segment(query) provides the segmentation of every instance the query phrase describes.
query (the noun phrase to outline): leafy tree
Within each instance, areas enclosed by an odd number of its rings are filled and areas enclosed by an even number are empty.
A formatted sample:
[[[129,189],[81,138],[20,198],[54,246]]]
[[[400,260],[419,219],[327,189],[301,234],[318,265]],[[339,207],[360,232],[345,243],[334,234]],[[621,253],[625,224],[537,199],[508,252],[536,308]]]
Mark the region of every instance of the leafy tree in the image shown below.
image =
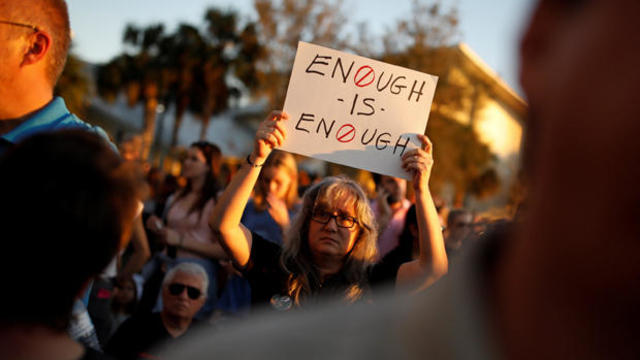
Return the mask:
[[[271,108],[282,108],[297,47],[298,41],[305,41],[338,49],[344,49],[346,45],[346,38],[343,34],[346,21],[342,7],[342,1],[318,0],[299,1],[295,0],[282,0],[278,1],[264,0],[254,0],[254,6],[258,15],[260,40],[266,48],[266,55],[259,64],[259,94],[268,97]]]
[[[99,95],[111,101],[122,91],[126,92],[128,104],[132,106],[141,101],[145,107],[144,138],[145,157],[149,152],[155,125],[155,109],[160,102],[167,108],[171,105],[175,105],[175,118],[171,141],[172,148],[177,142],[177,136],[185,111],[190,110],[201,118],[202,126],[200,137],[204,139],[211,116],[228,109],[230,99],[240,97],[243,91],[252,90],[258,83],[255,63],[263,54],[262,47],[257,38],[255,24],[249,22],[240,27],[237,14],[232,11],[222,11],[212,8],[205,12],[206,31],[184,22],[172,33],[166,33],[161,25],[155,25],[144,28],[128,25],[122,38],[128,50],[100,68],[98,76]]]
[[[435,95],[427,131],[434,143],[434,156],[437,160],[433,173],[431,184],[436,192],[442,189],[445,184],[452,184],[455,189],[455,204],[461,207],[466,196],[472,194],[481,197],[487,196],[497,189],[498,182],[495,170],[491,167],[494,157],[487,145],[480,141],[473,127],[473,120],[477,111],[483,106],[482,95],[486,90],[482,82],[476,81],[471,84],[458,81],[456,77],[451,75],[452,68],[459,67],[461,58],[451,46],[458,38],[458,15],[455,7],[445,9],[439,0],[427,4],[414,0],[411,17],[398,22],[395,28],[384,37],[384,52],[379,58],[383,61],[439,76],[438,86]],[[468,113],[469,123],[463,124],[452,118],[453,114],[463,109],[469,101],[472,105]]]
[[[107,100],[114,100],[120,91],[125,91],[127,98],[128,105],[132,106],[141,101],[144,109],[143,122],[143,147],[141,159],[148,159],[155,129],[156,111],[161,89],[166,91],[169,78],[164,68],[166,64],[162,63],[161,46],[165,28],[160,24],[149,26],[145,28],[139,28],[131,24],[126,27],[123,37],[123,43],[128,46],[128,51],[118,56],[99,68],[97,82],[99,94]]]
[[[185,113],[191,105],[194,82],[195,70],[201,61],[202,51],[205,47],[205,40],[197,27],[187,24],[181,24],[176,32],[166,37],[163,48],[166,48],[167,64],[167,69],[172,75],[169,91],[165,100],[165,107],[172,103],[175,105],[175,115],[170,145],[172,149],[177,143],[177,137]]]
[[[257,60],[265,55],[262,46],[258,41],[255,24],[251,22],[240,24],[237,13],[233,11],[224,11],[214,8],[209,8],[205,13],[206,31],[197,37],[193,28],[188,29],[191,38],[189,56],[178,62],[178,72],[191,79],[189,83],[184,82],[177,87],[184,89],[182,99],[182,107],[186,103],[189,109],[200,117],[202,124],[200,138],[204,140],[211,117],[228,109],[231,100],[239,98],[242,94],[253,90],[258,83],[257,72],[255,68]],[[189,100],[185,101],[187,94]],[[180,56],[184,55],[183,51]]]

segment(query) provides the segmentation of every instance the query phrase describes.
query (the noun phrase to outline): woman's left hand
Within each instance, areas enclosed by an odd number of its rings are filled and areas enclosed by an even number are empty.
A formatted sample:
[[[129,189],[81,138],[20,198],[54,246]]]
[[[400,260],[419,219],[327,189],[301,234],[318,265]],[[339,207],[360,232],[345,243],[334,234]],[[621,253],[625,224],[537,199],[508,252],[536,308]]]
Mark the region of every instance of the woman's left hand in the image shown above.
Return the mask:
[[[417,138],[422,142],[422,147],[411,150],[405,153],[402,158],[402,168],[406,171],[410,172],[412,176],[413,186],[416,192],[428,192],[428,184],[434,161],[433,158],[433,147],[431,142],[426,135],[417,134]]]

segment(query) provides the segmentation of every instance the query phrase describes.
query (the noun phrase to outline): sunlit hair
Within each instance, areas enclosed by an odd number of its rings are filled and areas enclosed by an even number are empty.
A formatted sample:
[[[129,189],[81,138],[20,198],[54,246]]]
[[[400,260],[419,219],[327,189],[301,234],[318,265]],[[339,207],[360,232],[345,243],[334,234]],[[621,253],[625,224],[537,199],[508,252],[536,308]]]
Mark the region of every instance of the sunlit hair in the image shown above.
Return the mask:
[[[47,72],[47,76],[53,88],[64,69],[71,40],[70,31],[70,24],[66,2],[63,0],[12,0],[4,5],[8,8],[0,7],[3,13],[3,17],[17,22],[35,26],[47,33],[51,36],[52,41],[48,56]]]
[[[190,262],[183,262],[170,269],[165,276],[163,280],[162,285],[164,287],[168,286],[174,278],[178,272],[191,275],[198,276],[202,279],[202,285],[200,289],[203,294],[206,295],[208,290],[209,283],[209,279],[204,267],[196,263]]]
[[[266,196],[269,189],[265,189],[264,182],[264,170],[268,168],[278,168],[284,170],[289,176],[291,180],[285,196],[284,200],[289,210],[293,209],[298,199],[298,177],[297,164],[293,156],[289,153],[282,151],[274,150],[266,160],[259,178],[255,191],[254,201],[256,209],[259,211],[263,211],[267,209]]]
[[[369,267],[374,264],[377,253],[377,226],[373,212],[361,187],[352,180],[341,176],[339,177],[328,177],[308,189],[304,194],[302,208],[294,220],[285,237],[281,263],[285,270],[289,273],[288,286],[289,294],[298,305],[308,297],[315,295],[321,287],[320,277],[313,262],[308,240],[309,231],[312,214],[315,206],[322,205],[334,209],[340,206],[354,207],[358,225],[360,232],[352,249],[347,255],[339,276],[345,281],[344,298],[350,302],[358,300],[364,293],[368,287],[367,279]]]

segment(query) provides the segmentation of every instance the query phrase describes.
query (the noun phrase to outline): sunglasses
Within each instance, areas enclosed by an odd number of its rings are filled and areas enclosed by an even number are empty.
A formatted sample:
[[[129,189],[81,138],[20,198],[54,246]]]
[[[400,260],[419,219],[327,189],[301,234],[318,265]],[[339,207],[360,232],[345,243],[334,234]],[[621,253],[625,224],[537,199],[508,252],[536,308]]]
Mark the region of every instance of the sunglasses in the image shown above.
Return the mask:
[[[190,299],[194,300],[198,299],[201,295],[202,293],[200,289],[191,286],[178,283],[173,283],[168,286],[169,293],[174,296],[177,296],[183,293],[184,290],[187,289],[187,294]]]

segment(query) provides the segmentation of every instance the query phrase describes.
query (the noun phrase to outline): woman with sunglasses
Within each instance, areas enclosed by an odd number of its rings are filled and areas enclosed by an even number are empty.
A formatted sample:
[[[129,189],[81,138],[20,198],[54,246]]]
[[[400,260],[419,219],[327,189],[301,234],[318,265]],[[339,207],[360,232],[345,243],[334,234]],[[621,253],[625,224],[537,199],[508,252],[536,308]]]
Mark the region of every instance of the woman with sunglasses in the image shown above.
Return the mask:
[[[269,303],[279,310],[310,303],[326,295],[338,296],[350,303],[365,297],[370,287],[369,278],[375,270],[377,227],[375,219],[363,190],[352,180],[342,177],[329,177],[308,189],[304,194],[302,207],[286,235],[282,249],[245,228],[239,221],[260,173],[262,165],[272,150],[283,143],[287,135],[282,122],[288,119],[287,113],[273,111],[261,124],[256,134],[253,150],[220,198],[208,223],[219,235],[222,244],[238,269],[243,272],[252,285],[252,303]],[[407,151],[402,158],[402,167],[411,173],[415,191],[420,243],[420,258],[400,266],[396,280],[397,285],[410,285],[414,288],[428,286],[447,271],[447,260],[437,213],[428,189],[428,181],[432,165],[431,144],[426,136],[418,135],[425,148]]]

